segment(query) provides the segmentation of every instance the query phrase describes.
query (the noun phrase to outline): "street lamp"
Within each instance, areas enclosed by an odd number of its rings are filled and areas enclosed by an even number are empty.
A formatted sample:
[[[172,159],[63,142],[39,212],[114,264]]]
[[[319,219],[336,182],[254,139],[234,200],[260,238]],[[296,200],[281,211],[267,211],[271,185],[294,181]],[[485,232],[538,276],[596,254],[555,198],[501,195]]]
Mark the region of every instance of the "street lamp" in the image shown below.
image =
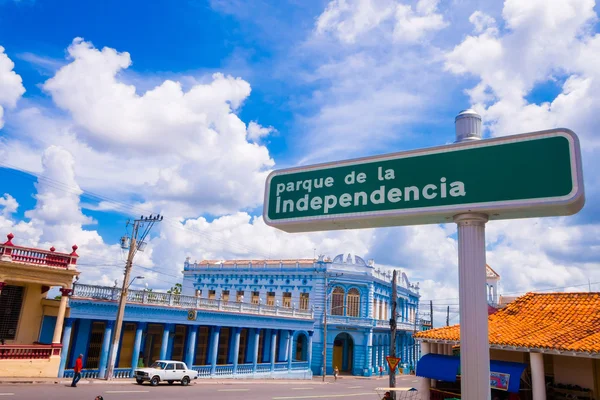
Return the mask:
[[[129,284],[128,287],[129,288],[133,283],[136,279],[145,279],[145,277],[143,276],[137,276],[133,278]]]

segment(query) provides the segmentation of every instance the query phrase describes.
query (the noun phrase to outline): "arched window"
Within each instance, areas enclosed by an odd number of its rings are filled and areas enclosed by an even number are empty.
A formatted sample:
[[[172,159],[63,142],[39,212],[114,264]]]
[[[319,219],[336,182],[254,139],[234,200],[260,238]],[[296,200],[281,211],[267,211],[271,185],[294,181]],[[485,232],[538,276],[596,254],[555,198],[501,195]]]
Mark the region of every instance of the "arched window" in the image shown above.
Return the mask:
[[[332,294],[331,299],[331,306],[330,315],[343,315],[344,307],[344,298],[345,292],[342,287],[335,287]]]
[[[348,291],[347,298],[347,316],[358,317],[360,312],[360,294],[359,289],[353,288]]]

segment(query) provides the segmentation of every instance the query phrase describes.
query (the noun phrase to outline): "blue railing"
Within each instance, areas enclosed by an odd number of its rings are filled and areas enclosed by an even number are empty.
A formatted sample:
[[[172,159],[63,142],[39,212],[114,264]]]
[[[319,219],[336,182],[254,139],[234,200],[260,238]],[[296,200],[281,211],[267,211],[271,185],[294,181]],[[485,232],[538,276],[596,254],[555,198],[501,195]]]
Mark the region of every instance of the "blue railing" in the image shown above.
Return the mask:
[[[256,372],[259,373],[269,373],[270,371],[270,363],[268,364],[259,364],[258,363]]]
[[[216,376],[233,375],[233,365],[217,365],[215,370],[215,374]]]
[[[210,377],[211,367],[210,365],[205,365],[201,366],[192,366],[192,369],[198,372],[198,376],[199,378],[204,377]]]
[[[253,364],[239,364],[237,368],[237,373],[233,374],[233,365],[230,364],[226,365],[216,365],[214,376],[223,377],[231,377],[235,375],[253,375]],[[198,378],[211,378],[211,365],[202,365],[200,366],[192,366],[192,369],[198,372]],[[114,370],[114,378],[132,378],[132,368],[118,368]],[[83,369],[81,375],[81,379],[97,379],[99,375],[99,369]],[[262,364],[257,364],[256,374],[261,374],[266,375],[272,372],[270,363],[264,363]],[[296,371],[310,369],[307,361],[293,361],[291,370]],[[274,364],[274,372],[288,371],[288,362],[280,362]],[[74,372],[72,369],[64,370],[63,378],[73,378]]]
[[[237,374],[240,375],[252,374],[253,364],[242,364],[237,366]]]
[[[309,368],[308,362],[306,361],[297,361],[292,363],[292,370],[304,370]]]
[[[287,362],[284,362],[280,363],[275,363],[274,369],[277,371],[283,370],[287,370],[288,364]]]
[[[132,372],[131,368],[116,368],[113,373],[115,378],[129,378],[132,376]],[[98,378],[99,374],[99,369],[83,369],[81,373],[81,379],[94,379]],[[64,370],[63,378],[74,378],[74,369]]]

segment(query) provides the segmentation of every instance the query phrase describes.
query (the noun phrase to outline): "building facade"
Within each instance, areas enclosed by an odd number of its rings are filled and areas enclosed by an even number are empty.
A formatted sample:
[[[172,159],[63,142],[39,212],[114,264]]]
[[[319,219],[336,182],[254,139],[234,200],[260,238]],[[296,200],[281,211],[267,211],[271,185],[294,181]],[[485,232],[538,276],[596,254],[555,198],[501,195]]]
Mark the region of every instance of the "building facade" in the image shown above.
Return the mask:
[[[60,361],[64,354],[61,343],[61,337],[64,318],[67,311],[67,302],[71,289],[73,280],[79,273],[76,268],[78,256],[76,252],[77,246],[73,245],[71,254],[56,252],[54,246],[48,250],[34,249],[13,244],[14,234],[7,234],[7,241],[0,245],[0,317],[0,377],[57,377]],[[58,287],[62,294],[59,300],[47,300],[47,294],[52,287]],[[44,337],[43,341],[39,339],[40,335]]]
[[[600,293],[585,292],[581,293],[529,293],[516,299],[488,317],[489,334],[491,385],[493,398],[517,400],[522,399],[544,400],[549,399],[600,399]],[[460,343],[460,325],[455,325],[418,333],[416,337],[421,343],[425,356],[418,362],[417,375],[427,378],[434,378],[438,381],[426,379],[424,391],[427,398],[436,399],[448,398],[448,391],[460,395],[460,384],[457,380],[461,359],[453,351]]]
[[[376,267],[372,260],[365,262],[361,257],[341,254],[332,259],[327,258],[296,260],[208,260],[192,263],[187,259],[184,268],[183,293],[213,300],[229,301],[248,301],[252,304],[269,306],[286,310],[310,311],[313,316],[311,369],[314,374],[321,375],[325,364],[326,374],[331,374],[336,365],[341,372],[356,375],[370,376],[387,367],[385,356],[389,354],[391,309],[393,301],[391,294],[392,273]],[[398,280],[396,354],[401,357],[404,368],[410,368],[418,357],[418,349],[412,337],[415,331],[421,330],[418,314],[419,300],[419,287],[410,283],[405,273],[399,273]],[[327,338],[324,340],[324,324],[327,317]],[[327,355],[323,364],[323,353]]]
[[[326,373],[331,375],[335,366],[343,373],[369,376],[388,369],[384,356],[389,355],[391,306],[391,272],[383,270],[357,256],[338,256],[333,259],[325,258],[302,260],[243,260],[184,262],[182,293],[168,293],[145,290],[129,290],[115,372],[117,377],[129,377],[138,364],[148,365],[159,358],[183,361],[199,372],[200,378],[219,377],[261,377],[306,379],[323,372],[324,349]],[[69,300],[69,313],[62,337],[63,355],[59,376],[70,376],[78,354],[84,354],[84,377],[105,377],[121,288],[75,284]],[[419,357],[412,335],[421,329],[418,313],[419,287],[410,283],[405,273],[398,274],[397,323],[397,353],[407,371]],[[54,320],[45,315],[39,341],[46,341]],[[327,335],[324,339],[325,321],[327,318]]]

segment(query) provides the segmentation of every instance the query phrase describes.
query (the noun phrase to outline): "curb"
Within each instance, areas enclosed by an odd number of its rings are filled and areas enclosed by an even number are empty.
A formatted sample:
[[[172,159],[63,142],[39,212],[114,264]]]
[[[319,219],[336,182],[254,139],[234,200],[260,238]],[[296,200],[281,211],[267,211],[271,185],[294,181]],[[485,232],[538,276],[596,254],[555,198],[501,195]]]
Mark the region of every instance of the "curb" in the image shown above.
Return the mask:
[[[318,385],[329,384],[329,382],[315,382],[303,380],[293,380],[289,381],[285,380],[258,380],[260,379],[244,381],[231,379],[232,380],[219,380],[200,379],[192,381],[192,385],[197,385],[201,384],[208,385],[238,385],[261,384],[290,385],[291,383],[301,385]],[[22,380],[0,380],[0,385],[42,384],[51,385],[70,385],[73,380],[47,380],[26,379]],[[132,377],[131,379],[123,379],[107,381],[105,380],[82,380],[78,382],[78,385],[137,385]]]

